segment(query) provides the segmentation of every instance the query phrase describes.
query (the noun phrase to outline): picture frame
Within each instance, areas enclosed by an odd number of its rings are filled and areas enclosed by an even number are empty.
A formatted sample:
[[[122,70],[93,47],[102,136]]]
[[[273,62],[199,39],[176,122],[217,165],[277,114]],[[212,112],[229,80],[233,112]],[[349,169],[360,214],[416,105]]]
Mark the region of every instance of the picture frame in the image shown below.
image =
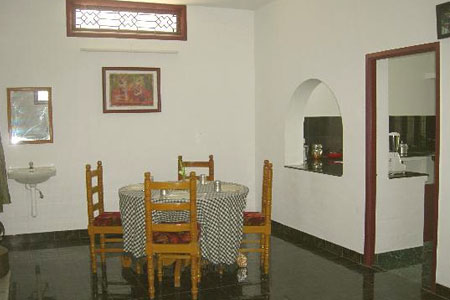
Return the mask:
[[[160,68],[121,67],[102,67],[103,98],[103,113],[138,113],[161,112],[160,77]]]
[[[437,26],[437,31],[438,39],[442,39],[445,38],[450,37],[450,2],[445,2],[447,3],[443,3],[436,6]]]

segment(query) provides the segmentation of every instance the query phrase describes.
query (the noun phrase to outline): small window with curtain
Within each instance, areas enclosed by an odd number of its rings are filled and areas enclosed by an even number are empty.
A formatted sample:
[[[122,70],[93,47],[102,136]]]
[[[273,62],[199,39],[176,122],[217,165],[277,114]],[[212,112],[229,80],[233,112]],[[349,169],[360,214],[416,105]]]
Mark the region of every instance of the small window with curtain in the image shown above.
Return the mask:
[[[149,39],[182,40],[187,40],[186,9],[186,5],[176,5],[105,0],[66,0],[67,26],[67,36],[74,37],[103,37],[126,38]]]

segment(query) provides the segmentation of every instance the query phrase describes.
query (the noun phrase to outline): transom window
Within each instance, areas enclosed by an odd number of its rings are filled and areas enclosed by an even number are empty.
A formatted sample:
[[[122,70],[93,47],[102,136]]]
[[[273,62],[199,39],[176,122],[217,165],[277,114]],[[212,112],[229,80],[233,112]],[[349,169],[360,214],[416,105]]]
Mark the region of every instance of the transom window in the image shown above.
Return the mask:
[[[131,2],[103,0],[105,1],[85,0],[66,0],[67,18],[67,36],[101,37],[137,38],[150,39],[162,39],[183,40],[187,40],[186,19],[186,6],[182,5],[175,5]]]

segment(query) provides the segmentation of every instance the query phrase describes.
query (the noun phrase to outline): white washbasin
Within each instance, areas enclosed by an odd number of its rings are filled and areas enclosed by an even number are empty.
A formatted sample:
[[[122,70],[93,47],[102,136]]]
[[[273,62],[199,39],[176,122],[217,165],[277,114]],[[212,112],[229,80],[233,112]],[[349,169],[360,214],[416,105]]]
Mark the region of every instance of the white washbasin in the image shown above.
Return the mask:
[[[41,166],[43,167],[23,168],[8,168],[8,178],[13,179],[18,182],[24,184],[38,184],[47,181],[51,177],[56,175],[56,168],[53,166]]]

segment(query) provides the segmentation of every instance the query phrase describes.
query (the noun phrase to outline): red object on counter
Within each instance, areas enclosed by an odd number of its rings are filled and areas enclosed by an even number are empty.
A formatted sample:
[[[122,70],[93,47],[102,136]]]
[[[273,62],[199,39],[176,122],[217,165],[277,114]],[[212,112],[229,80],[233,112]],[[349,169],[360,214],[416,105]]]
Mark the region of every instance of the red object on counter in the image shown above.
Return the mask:
[[[333,159],[342,158],[342,153],[336,152],[329,152],[327,155],[327,157]]]

